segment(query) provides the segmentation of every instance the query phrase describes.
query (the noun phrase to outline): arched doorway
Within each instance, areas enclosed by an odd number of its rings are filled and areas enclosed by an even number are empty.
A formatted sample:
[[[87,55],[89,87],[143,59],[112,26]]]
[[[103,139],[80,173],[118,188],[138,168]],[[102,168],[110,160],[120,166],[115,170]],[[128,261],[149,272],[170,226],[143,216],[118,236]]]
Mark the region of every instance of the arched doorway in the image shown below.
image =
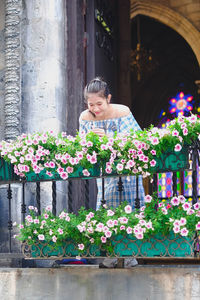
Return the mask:
[[[186,18],[175,11],[161,4],[156,3],[152,3],[152,1],[144,0],[132,0],[131,3],[130,16],[132,20],[135,17],[140,14],[146,16],[150,17],[170,27],[182,36],[187,42],[195,53],[198,62],[200,65],[200,51],[199,53],[200,45],[200,33]]]
[[[152,18],[143,15],[139,15],[131,20],[131,34],[132,40],[131,45],[132,49],[136,49],[137,43],[137,37],[138,23],[136,19],[140,19],[140,29],[141,45],[147,50],[152,50],[152,63],[154,67],[150,72],[145,64],[143,67],[143,74],[141,74],[141,79],[138,81],[137,75],[135,69],[131,73],[132,105],[132,109],[142,128],[146,128],[151,124],[157,125],[158,123],[160,113],[162,109],[166,110],[170,99],[176,95],[180,91],[192,94],[195,100],[198,101],[197,87],[195,83],[199,76],[199,67],[197,59],[193,51],[190,46],[183,37],[179,35],[176,31]]]
[[[161,109],[166,110],[169,103],[170,98],[175,97],[179,91],[192,94],[196,102],[199,103],[199,98],[195,82],[199,77],[199,66],[200,62],[199,51],[200,34],[192,24],[182,16],[162,5],[153,4],[148,1],[133,1],[131,8],[131,25],[132,49],[136,49],[137,41],[137,25],[136,18],[140,18],[140,29],[141,43],[144,48],[148,50],[152,50],[152,56],[157,63],[155,67],[151,72],[144,74],[139,82],[135,73],[131,75],[132,99],[132,109],[142,128],[148,127],[151,124],[158,125]],[[191,184],[191,174],[185,172],[179,179],[183,188],[184,195],[188,197],[192,192],[191,187],[189,191],[189,181]],[[172,182],[172,174],[169,173],[169,178]],[[199,183],[199,176],[196,181]],[[159,179],[163,180],[162,175]]]

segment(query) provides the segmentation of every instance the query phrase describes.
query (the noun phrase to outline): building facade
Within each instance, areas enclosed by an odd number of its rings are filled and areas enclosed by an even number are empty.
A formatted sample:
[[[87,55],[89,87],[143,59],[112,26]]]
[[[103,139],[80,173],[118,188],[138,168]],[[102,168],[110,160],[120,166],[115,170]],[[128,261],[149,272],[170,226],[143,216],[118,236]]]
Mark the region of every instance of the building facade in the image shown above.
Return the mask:
[[[75,134],[78,129],[78,121],[80,113],[85,107],[83,99],[83,89],[86,83],[96,75],[103,76],[108,82],[111,88],[114,102],[121,103],[129,106],[142,127],[149,125],[156,122],[157,113],[165,104],[163,99],[168,97],[174,91],[173,83],[168,87],[168,77],[177,84],[184,82],[198,98],[196,82],[200,79],[199,69],[200,59],[200,0],[99,0],[0,0],[0,136],[1,140],[15,139],[19,134],[46,130],[65,131],[69,134]],[[162,26],[172,31],[176,34],[175,40],[177,47],[173,50],[172,45],[168,43],[170,51],[163,58],[159,49],[160,66],[145,80],[139,83],[135,81],[131,74],[131,49],[135,39],[134,30],[134,21],[138,15],[145,22],[153,22],[149,28],[156,28],[158,33]],[[89,206],[95,207],[95,199],[96,191],[95,182],[75,181],[66,183],[57,183],[57,198],[58,208],[67,207],[71,210],[76,210],[87,201]],[[5,253],[8,249],[7,241],[8,239],[7,226],[8,215],[7,186],[0,185],[0,251]],[[12,219],[19,222],[21,209],[22,189],[21,185],[16,184],[13,188],[12,211]],[[44,207],[50,200],[50,183],[44,183],[41,187],[41,199]],[[26,188],[26,204],[35,202],[35,187],[33,183]],[[167,30],[166,38],[156,37],[157,45],[165,45],[163,40],[170,40]],[[179,56],[184,57],[176,67],[177,73],[172,71],[171,67]],[[173,57],[166,72],[164,73],[164,64],[166,57]],[[149,33],[146,29],[142,32],[148,36],[153,36],[153,31]],[[153,39],[149,42],[151,48],[155,45]],[[164,89],[166,97],[162,98]],[[156,110],[151,110],[152,105]],[[156,94],[156,86],[159,86]],[[181,49],[185,49],[183,54]]]

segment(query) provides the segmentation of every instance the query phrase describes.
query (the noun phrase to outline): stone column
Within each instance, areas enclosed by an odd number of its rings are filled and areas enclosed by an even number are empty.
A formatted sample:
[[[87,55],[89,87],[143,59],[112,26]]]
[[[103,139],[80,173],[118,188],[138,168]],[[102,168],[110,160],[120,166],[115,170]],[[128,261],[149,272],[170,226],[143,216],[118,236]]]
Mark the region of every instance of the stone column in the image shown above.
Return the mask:
[[[66,130],[66,89],[65,85],[66,75],[65,52],[65,0],[25,0],[22,19],[22,83],[22,127],[23,131],[28,132],[50,130],[59,131]]]
[[[0,97],[1,101],[0,118],[0,138],[9,140],[14,139],[21,133],[21,20],[22,0],[1,0],[0,3]],[[9,233],[8,229],[9,211],[9,202],[7,197],[8,195],[7,191],[8,185],[0,185],[0,252],[7,252],[9,248]],[[12,185],[11,214],[11,219],[20,222],[21,188],[21,184]],[[19,247],[19,243],[14,242],[12,246],[12,251],[18,251]],[[12,229],[12,222],[9,222],[9,225]],[[12,230],[12,236],[16,231]]]
[[[0,140],[4,139],[4,92],[5,68],[5,5],[4,0],[0,0],[0,104],[1,102],[0,109]]]
[[[66,130],[66,101],[65,78],[66,74],[65,51],[65,0],[24,0],[22,5],[22,0],[6,0],[4,8],[5,20],[5,110],[5,139],[12,139],[24,132],[32,133],[38,131],[54,130],[56,132]],[[0,186],[0,252],[8,252],[8,229],[7,231],[8,213],[7,186]],[[12,204],[12,221],[21,222],[21,212],[22,190],[21,184],[11,185],[13,193]],[[60,211],[63,207],[67,207],[67,183],[57,182],[57,211]],[[51,183],[41,183],[41,208],[52,203],[52,194]],[[36,205],[36,184],[26,184],[26,205]],[[16,244],[12,250],[19,251]],[[1,7],[4,1],[0,0]]]
[[[21,21],[20,23],[21,13],[21,0],[6,0],[5,3],[5,61],[6,65],[5,74],[5,139],[13,139],[20,134],[21,130],[20,117],[21,87],[21,65],[20,67],[21,59],[21,52],[20,29]]]
[[[65,5],[65,0],[25,0],[24,3],[22,18],[22,131],[32,133],[37,131],[40,132],[50,130],[55,132],[66,131],[66,102],[66,81],[65,26],[66,26],[65,17],[66,10]],[[66,195],[67,183],[57,182],[57,196],[58,208],[58,212],[63,206],[67,208],[67,202]],[[52,200],[52,196],[51,183],[41,183],[41,202],[42,208],[50,204]],[[35,199],[35,187],[34,183],[30,189],[29,197],[31,202]]]

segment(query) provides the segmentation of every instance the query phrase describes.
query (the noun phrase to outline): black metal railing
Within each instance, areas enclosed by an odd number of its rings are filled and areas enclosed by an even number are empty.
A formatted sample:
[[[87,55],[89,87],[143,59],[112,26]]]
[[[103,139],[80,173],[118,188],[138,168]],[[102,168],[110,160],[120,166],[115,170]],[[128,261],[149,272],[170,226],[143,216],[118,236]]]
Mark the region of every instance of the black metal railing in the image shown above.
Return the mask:
[[[196,147],[191,147],[190,151],[190,155],[189,159],[191,160],[190,169],[192,172],[192,205],[198,201],[199,194],[198,196],[197,174],[197,170],[200,166],[199,157],[200,150]],[[11,206],[15,204],[13,202],[12,187],[12,180],[9,180],[7,184],[8,215],[8,227],[9,247],[8,245],[9,252],[12,252],[12,236],[13,226],[11,210]],[[21,219],[24,223],[27,210],[27,205],[25,197],[25,193],[26,189],[30,183],[23,180],[18,181],[13,173],[13,169],[9,169],[10,174],[13,176],[15,184],[17,182],[22,185],[22,191],[21,214]],[[41,197],[41,181],[35,181],[35,205],[38,210],[38,214],[41,214],[41,201],[43,200]],[[55,180],[52,180],[52,187],[51,185],[52,193],[52,211],[55,216],[57,212],[57,185]],[[68,182],[68,211],[72,213],[73,207],[72,182],[70,179]],[[89,201],[89,179],[81,179],[84,180],[84,187],[85,191],[82,196],[85,197],[85,205],[86,209],[90,208]],[[156,172],[153,176],[153,182],[149,183],[149,189],[150,193],[158,193],[158,187],[157,183],[158,178]],[[119,176],[118,185],[117,189],[119,193],[120,201],[121,203],[123,200],[123,193],[124,189],[123,180],[123,176]],[[174,171],[172,178],[172,186],[173,196],[177,195],[178,191],[177,184],[177,171]],[[135,208],[139,208],[140,206],[139,190],[138,185],[138,177],[136,177],[136,189]],[[104,177],[102,177],[102,205],[106,204],[105,194]],[[3,162],[1,158],[1,167],[3,167]],[[161,200],[169,198],[160,197]],[[181,174],[183,174],[184,170],[180,170]],[[2,183],[5,184],[5,180],[2,180]]]

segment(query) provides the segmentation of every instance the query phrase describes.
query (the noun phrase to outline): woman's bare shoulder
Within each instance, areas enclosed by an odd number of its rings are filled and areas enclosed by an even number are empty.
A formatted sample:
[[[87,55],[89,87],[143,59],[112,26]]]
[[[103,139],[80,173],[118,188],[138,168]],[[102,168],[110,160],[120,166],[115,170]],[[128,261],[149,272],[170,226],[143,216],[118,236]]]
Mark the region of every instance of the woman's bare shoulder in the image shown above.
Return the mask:
[[[84,110],[80,115],[80,116],[79,120],[82,121],[82,120],[85,121],[90,121],[94,120],[94,117],[91,112],[87,109],[88,110]]]
[[[129,115],[130,111],[129,107],[126,106],[121,104],[113,104],[113,109],[114,107],[116,117],[123,117]]]

